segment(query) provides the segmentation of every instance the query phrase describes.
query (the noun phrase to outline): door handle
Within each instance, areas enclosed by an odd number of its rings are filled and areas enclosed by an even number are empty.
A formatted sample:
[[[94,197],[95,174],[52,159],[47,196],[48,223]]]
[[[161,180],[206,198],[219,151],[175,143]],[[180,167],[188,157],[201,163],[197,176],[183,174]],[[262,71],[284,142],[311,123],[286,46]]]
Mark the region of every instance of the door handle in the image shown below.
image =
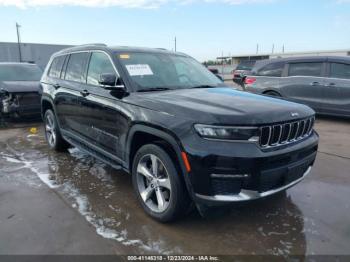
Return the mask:
[[[90,93],[86,90],[82,90],[84,91],[80,91],[81,95],[84,97],[88,96]]]
[[[309,85],[316,86],[320,85],[320,83],[316,81],[314,82],[313,82]]]
[[[325,86],[330,87],[336,86],[336,84],[334,83],[330,83]]]
[[[54,84],[53,86],[56,90],[61,87],[59,84]]]

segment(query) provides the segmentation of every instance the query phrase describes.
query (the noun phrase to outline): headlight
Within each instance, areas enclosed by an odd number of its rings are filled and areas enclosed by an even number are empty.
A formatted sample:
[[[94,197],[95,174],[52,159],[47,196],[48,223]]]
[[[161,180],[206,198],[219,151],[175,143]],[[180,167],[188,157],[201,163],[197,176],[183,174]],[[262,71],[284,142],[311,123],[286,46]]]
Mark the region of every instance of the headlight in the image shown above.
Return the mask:
[[[197,132],[201,137],[213,139],[230,140],[237,140],[258,142],[259,140],[259,129],[255,127],[235,127],[215,126],[205,125],[199,124],[195,124],[194,127]]]

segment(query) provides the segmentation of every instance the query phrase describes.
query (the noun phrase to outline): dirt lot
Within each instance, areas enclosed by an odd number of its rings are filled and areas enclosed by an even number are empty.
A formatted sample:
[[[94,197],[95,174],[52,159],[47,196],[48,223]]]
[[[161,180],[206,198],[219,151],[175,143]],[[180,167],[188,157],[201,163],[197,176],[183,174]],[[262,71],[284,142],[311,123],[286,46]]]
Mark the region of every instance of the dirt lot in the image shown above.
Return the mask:
[[[323,118],[317,120],[316,128],[321,138],[318,156],[311,175],[284,195],[234,206],[210,218],[201,218],[195,211],[181,221],[166,225],[160,224],[147,217],[138,204],[133,194],[130,176],[112,168],[75,149],[70,149],[69,153],[56,153],[49,151],[44,139],[42,125],[37,123],[14,127],[0,130],[0,254],[133,254],[137,253],[170,254],[350,254],[350,120],[334,120]],[[30,127],[38,127],[38,133],[32,135],[29,131]]]

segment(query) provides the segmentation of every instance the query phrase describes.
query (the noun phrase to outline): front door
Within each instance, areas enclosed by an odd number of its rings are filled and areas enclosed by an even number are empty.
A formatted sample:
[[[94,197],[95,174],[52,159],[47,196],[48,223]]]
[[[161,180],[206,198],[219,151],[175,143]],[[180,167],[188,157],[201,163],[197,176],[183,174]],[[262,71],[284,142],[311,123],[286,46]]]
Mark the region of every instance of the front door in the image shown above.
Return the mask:
[[[345,115],[350,116],[350,64],[341,63],[335,62],[330,62],[328,65],[328,78],[326,78],[323,92],[324,96],[324,104],[322,110],[323,113],[330,114],[334,114]]]
[[[80,100],[81,110],[85,111],[81,116],[80,122],[88,132],[89,139],[93,144],[117,157],[117,158],[122,159],[123,151],[121,144],[121,140],[125,138],[129,122],[126,114],[123,113],[122,98],[116,95],[111,91],[104,88],[99,83],[99,76],[106,73],[118,75],[118,73],[113,64],[108,54],[98,51],[91,53],[87,74],[87,81],[86,90],[88,94]]]
[[[307,105],[318,111],[321,107],[323,100],[322,90],[325,83],[324,81],[325,63],[321,62],[298,62],[294,63],[291,63],[287,66],[288,76],[283,87],[284,93],[290,100]]]

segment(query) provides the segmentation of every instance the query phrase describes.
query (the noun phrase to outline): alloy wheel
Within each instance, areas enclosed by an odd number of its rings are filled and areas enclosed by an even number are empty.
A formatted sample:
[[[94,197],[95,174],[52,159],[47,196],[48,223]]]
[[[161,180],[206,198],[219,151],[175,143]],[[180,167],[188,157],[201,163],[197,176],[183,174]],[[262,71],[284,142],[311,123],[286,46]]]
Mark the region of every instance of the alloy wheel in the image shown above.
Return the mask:
[[[171,185],[168,173],[164,164],[158,157],[153,154],[147,154],[142,157],[139,162],[137,166],[137,185],[139,193],[143,201],[148,208],[157,213],[161,213],[165,211],[168,207],[170,202],[171,190]]]
[[[54,121],[51,115],[47,115],[45,121],[45,129],[47,140],[50,146],[53,147],[55,146],[56,140],[56,133]]]

